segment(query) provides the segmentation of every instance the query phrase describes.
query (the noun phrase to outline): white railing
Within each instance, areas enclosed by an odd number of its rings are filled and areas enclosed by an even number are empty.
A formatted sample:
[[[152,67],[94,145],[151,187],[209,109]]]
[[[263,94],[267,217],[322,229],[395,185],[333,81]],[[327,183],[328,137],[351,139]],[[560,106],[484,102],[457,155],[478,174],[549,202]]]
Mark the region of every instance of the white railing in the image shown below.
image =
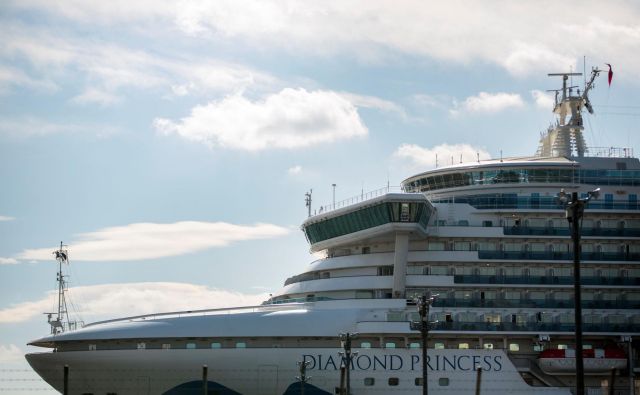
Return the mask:
[[[400,186],[386,186],[372,191],[366,192],[363,191],[362,193],[340,201],[330,204],[321,206],[318,210],[313,213],[316,215],[324,213],[365,201],[384,195],[388,193],[397,192],[403,192]]]
[[[588,153],[584,155],[588,157],[594,157],[617,158],[634,158],[633,148],[617,147],[588,147]]]

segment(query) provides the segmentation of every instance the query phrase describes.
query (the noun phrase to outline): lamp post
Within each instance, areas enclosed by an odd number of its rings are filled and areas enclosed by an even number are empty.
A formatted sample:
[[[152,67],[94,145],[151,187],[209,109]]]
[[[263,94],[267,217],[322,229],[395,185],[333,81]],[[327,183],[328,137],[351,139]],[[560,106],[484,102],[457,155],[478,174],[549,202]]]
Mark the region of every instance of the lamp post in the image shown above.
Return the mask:
[[[335,209],[335,196],[336,184],[334,183],[332,184],[333,190],[333,205],[332,209],[336,210]]]
[[[346,380],[346,384],[345,395],[351,395],[350,386],[350,374],[351,362],[354,357],[359,353],[351,351],[351,340],[357,337],[358,333],[351,333],[347,332],[345,333],[340,333],[339,337],[343,344],[344,351],[339,353],[343,357],[342,359],[345,365]],[[341,387],[341,392],[343,390]]]
[[[600,188],[588,192],[587,197],[580,199],[577,192],[572,192],[569,200],[569,195],[562,190],[558,196],[559,202],[565,205],[566,217],[571,227],[571,237],[573,242],[574,266],[574,293],[575,333],[576,345],[575,349],[576,367],[576,395],[584,395],[584,371],[582,329],[581,283],[580,266],[580,227],[585,207],[591,199],[598,199]]]
[[[415,302],[418,308],[418,312],[421,318],[420,322],[412,322],[410,326],[412,330],[420,330],[421,334],[422,362],[422,372],[423,386],[422,395],[428,395],[428,370],[427,357],[429,322],[429,308],[434,301],[437,295],[432,296],[425,293],[420,297],[415,299]]]

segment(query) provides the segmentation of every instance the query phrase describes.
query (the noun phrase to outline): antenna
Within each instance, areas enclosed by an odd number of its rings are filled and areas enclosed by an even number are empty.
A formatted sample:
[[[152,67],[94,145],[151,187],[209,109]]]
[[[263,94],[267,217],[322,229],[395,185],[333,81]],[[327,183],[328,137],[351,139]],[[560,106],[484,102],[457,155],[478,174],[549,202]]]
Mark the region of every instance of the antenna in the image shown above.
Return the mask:
[[[54,335],[65,331],[64,323],[70,324],[67,308],[65,293],[67,290],[67,285],[63,274],[62,267],[63,263],[68,264],[68,250],[64,249],[65,245],[61,241],[59,249],[53,252],[58,263],[57,281],[58,285],[58,304],[56,313],[46,313],[48,317],[48,322],[51,327],[51,333]],[[55,319],[52,319],[53,314],[56,314]]]
[[[311,217],[312,191],[312,189],[310,189],[309,192],[305,193],[305,206],[307,207],[308,211],[308,217]]]

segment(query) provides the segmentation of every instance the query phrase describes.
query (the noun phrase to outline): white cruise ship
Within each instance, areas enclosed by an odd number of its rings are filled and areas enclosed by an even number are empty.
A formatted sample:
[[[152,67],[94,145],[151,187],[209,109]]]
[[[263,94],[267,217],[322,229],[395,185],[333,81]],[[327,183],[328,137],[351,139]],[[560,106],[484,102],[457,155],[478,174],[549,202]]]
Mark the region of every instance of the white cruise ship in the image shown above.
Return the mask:
[[[543,134],[535,156],[470,162],[437,168],[407,178],[398,192],[385,191],[328,207],[301,224],[312,251],[326,256],[311,263],[303,272],[287,279],[282,289],[261,306],[145,315],[94,323],[72,331],[53,324],[53,333],[29,344],[53,349],[25,356],[33,368],[57,390],[70,394],[338,394],[420,394],[424,390],[421,333],[410,323],[421,320],[414,298],[427,294],[433,296],[428,314],[427,387],[431,394],[575,394],[577,361],[574,316],[574,280],[572,240],[563,202],[557,198],[561,190],[585,198],[598,187],[600,197],[588,201],[581,224],[581,292],[584,380],[587,394],[640,394],[638,361],[640,322],[640,164],[629,149],[588,149],[582,136],[582,109],[592,110],[587,95],[599,70],[595,70],[583,92],[567,87],[567,73],[555,101],[556,124]],[[348,333],[352,351],[350,364],[342,354]]]

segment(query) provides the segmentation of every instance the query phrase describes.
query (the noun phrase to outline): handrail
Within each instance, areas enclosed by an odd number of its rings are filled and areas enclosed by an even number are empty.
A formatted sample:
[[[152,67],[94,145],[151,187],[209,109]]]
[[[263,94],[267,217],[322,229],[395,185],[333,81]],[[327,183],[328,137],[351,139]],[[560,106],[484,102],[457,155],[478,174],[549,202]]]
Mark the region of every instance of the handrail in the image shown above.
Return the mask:
[[[318,211],[314,215],[325,213],[357,203],[369,200],[383,195],[392,192],[404,192],[400,186],[386,186],[381,188],[367,192],[362,192],[361,194],[350,197],[334,203],[321,206]]]
[[[113,319],[94,322],[85,325],[84,328],[92,326],[116,322],[130,321],[138,319],[147,319],[149,318],[154,319],[163,317],[176,316],[180,317],[184,314],[193,315],[208,315],[205,313],[218,312],[224,312],[229,313],[241,310],[249,310],[252,312],[267,308],[273,305],[270,303],[261,305],[220,308],[204,309],[194,310],[176,311],[172,312],[156,313],[124,317]]]

